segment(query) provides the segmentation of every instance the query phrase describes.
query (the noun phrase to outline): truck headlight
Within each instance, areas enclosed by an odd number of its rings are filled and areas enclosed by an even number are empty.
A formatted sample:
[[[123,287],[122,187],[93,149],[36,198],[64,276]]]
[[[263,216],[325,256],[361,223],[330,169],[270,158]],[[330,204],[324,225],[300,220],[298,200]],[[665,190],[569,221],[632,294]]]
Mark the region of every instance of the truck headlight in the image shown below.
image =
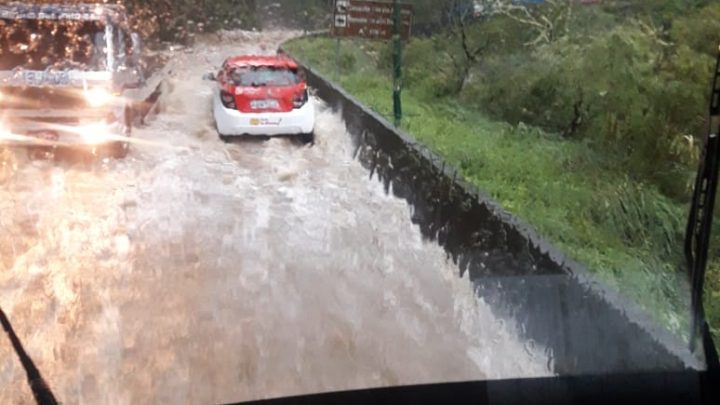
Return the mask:
[[[2,125],[0,125],[0,141],[7,140],[9,140],[11,137],[11,133]]]
[[[111,103],[113,101],[114,97],[112,93],[106,89],[102,88],[94,88],[85,92],[85,96],[86,100],[90,106],[95,107],[101,107]]]
[[[97,123],[95,124],[91,124],[85,125],[79,128],[79,133],[85,143],[90,144],[98,144],[106,142],[112,137],[109,130],[108,125],[103,123]]]

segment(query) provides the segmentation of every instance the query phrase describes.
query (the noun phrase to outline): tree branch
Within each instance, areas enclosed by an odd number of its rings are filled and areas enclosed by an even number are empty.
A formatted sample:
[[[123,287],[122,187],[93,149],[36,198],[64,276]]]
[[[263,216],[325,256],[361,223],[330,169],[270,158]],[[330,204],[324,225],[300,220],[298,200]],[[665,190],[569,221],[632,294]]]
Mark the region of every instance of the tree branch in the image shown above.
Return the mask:
[[[569,22],[572,18],[572,0],[549,0],[543,5],[535,6],[519,5],[515,4],[510,0],[486,0],[486,3],[490,8],[492,14],[501,15],[521,24],[528,26],[535,31],[537,35],[535,39],[526,43],[526,46],[535,45],[552,42],[557,38],[558,28],[564,23],[563,33],[568,34],[570,29]]]

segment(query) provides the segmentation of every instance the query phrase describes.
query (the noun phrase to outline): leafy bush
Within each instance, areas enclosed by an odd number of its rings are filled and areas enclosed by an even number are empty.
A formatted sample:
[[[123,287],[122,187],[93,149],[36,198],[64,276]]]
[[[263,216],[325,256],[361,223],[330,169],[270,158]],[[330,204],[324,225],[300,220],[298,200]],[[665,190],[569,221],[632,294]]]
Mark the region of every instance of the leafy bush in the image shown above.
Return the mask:
[[[405,47],[403,57],[405,85],[409,87],[420,87],[428,84],[427,81],[432,81],[440,66],[439,65],[447,62],[444,57],[438,57],[436,41],[430,38],[419,38],[413,40]],[[392,46],[386,46],[386,52],[392,59]]]
[[[405,50],[403,62],[406,87],[414,89],[426,99],[440,98],[453,95],[459,91],[466,74],[463,70],[461,50],[457,48],[456,44],[441,36],[432,38],[412,40]]]
[[[714,57],[718,51],[718,44],[720,44],[720,4],[716,4],[704,8],[700,11],[674,21],[671,30],[671,36],[674,42],[688,46],[692,51],[703,53]]]
[[[594,147],[604,151],[624,170],[636,177],[653,181],[670,196],[680,198],[687,195],[687,178],[696,162],[699,139],[703,129],[708,79],[711,73],[712,59],[683,45],[667,45],[651,33],[646,32],[641,24],[623,24],[610,31],[598,34],[588,42],[580,43],[568,38],[529,51],[495,55],[486,60],[476,79],[465,90],[463,97],[496,117],[515,124],[524,122],[564,136],[588,138]],[[664,170],[658,170],[657,161],[667,162]]]

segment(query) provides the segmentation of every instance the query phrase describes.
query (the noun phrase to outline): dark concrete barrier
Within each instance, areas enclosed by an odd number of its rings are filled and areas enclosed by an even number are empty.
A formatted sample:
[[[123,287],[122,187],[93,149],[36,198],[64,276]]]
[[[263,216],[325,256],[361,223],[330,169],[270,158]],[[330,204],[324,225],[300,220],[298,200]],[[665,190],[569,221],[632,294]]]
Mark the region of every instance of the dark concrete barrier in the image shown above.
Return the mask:
[[[465,181],[439,158],[406,134],[396,129],[382,117],[367,108],[338,86],[321,76],[310,67],[306,67],[309,85],[316,90],[318,96],[341,113],[356,149],[357,158],[384,183],[386,190],[408,201],[412,208],[412,218],[426,237],[436,240],[459,265],[461,276],[468,272],[479,296],[490,304],[498,317],[512,320],[518,325],[521,337],[546,349],[551,358],[553,371],[560,375],[595,375],[599,374],[691,370],[705,369],[704,361],[690,353],[685,344],[663,328],[659,327],[635,304],[599,282],[580,265],[569,260],[526,225],[502,209],[498,204]]]

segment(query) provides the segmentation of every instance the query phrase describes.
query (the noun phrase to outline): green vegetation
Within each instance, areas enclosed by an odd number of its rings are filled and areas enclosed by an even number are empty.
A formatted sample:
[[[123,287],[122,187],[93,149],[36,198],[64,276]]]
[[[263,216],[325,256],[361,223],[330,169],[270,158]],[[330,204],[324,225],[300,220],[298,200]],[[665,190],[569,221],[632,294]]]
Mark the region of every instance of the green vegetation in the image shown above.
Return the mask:
[[[467,179],[489,193],[507,209],[527,221],[577,261],[584,263],[604,281],[631,297],[682,336],[687,332],[688,297],[682,247],[689,198],[706,120],[707,98],[716,49],[720,39],[720,6],[717,2],[655,1],[636,6],[572,7],[570,2],[555,2],[552,6],[528,8],[529,16],[553,22],[540,29],[510,9],[474,19],[461,12],[433,35],[413,39],[405,48],[404,107],[406,114],[401,126],[460,170]],[[391,118],[390,45],[360,41],[344,42],[339,60],[340,75],[336,75],[335,41],[327,38],[309,38],[291,42],[286,48],[294,55],[336,81],[376,111]],[[714,242],[705,307],[714,326],[720,326],[720,244]],[[720,241],[720,230],[714,233],[715,242]]]

